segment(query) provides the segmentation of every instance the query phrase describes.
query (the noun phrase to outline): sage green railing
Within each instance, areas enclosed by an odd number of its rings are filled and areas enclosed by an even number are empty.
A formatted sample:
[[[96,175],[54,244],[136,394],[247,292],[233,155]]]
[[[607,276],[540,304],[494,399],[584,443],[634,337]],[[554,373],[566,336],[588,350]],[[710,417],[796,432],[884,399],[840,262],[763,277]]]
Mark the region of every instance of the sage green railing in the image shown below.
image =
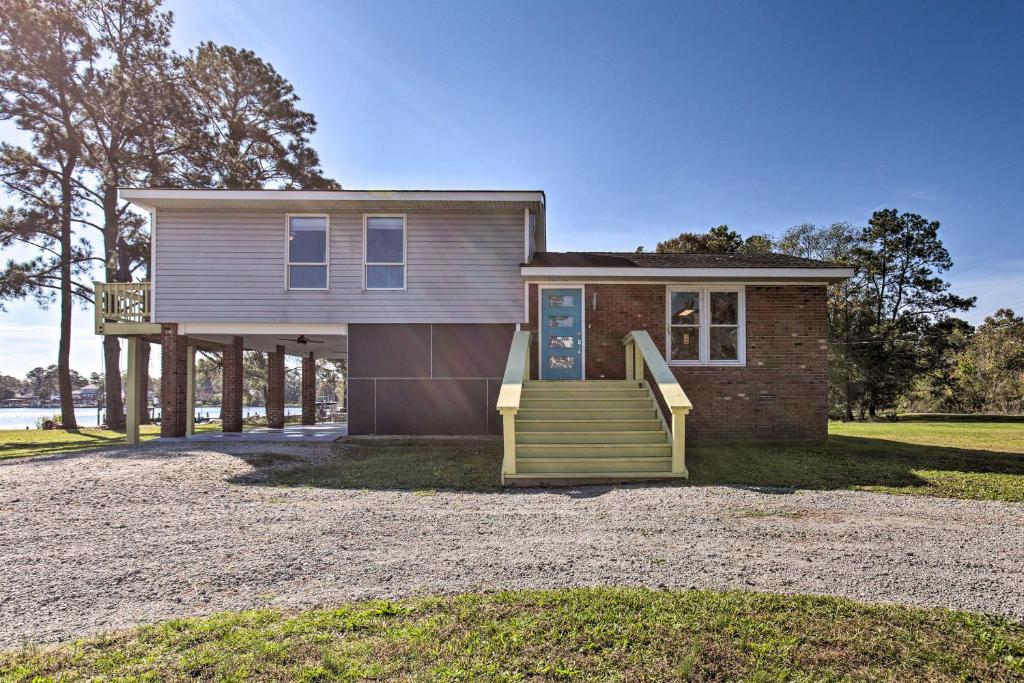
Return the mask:
[[[685,418],[693,406],[647,331],[640,330],[628,333],[622,340],[625,350],[626,379],[639,382],[645,381],[645,366],[653,381],[652,386],[668,414],[662,417],[671,419],[668,425],[671,432],[672,448],[672,473],[688,476],[685,461]]]
[[[515,417],[518,412],[524,383],[528,380],[530,372],[529,356],[531,333],[527,331],[515,331],[513,337],[505,371],[497,402],[497,408],[503,419],[503,428],[504,442],[502,468],[502,481],[508,475],[516,475],[516,438]]]
[[[151,286],[149,282],[109,283],[94,282],[95,300],[95,328],[97,334],[103,334],[104,324],[138,324],[151,322]]]

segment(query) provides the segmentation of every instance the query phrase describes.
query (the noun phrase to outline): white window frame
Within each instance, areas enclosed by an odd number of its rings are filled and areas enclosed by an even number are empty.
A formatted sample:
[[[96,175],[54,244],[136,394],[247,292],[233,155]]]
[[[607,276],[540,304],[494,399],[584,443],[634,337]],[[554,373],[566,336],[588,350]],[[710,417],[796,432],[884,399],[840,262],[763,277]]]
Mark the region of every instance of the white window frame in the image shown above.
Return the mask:
[[[407,291],[408,287],[407,248],[408,235],[407,214],[401,213],[364,213],[363,218],[363,254],[362,273],[363,291]],[[392,262],[369,262],[367,258],[368,254],[367,244],[368,236],[368,222],[369,218],[401,218],[403,238],[402,245],[402,263]],[[389,287],[369,287],[367,281],[367,266],[399,266],[403,268],[403,287],[399,288]]]
[[[665,361],[672,366],[706,366],[739,367],[746,366],[746,346],[745,285],[713,284],[694,284],[686,285],[666,285],[665,310]],[[738,296],[737,329],[737,340],[738,352],[736,360],[710,360],[710,296],[711,292],[736,292]],[[695,360],[673,360],[671,350],[672,333],[671,316],[672,292],[697,292],[699,297],[699,358]]]
[[[284,255],[285,263],[284,283],[286,290],[295,291],[328,291],[330,287],[330,215],[323,213],[285,213],[285,251]],[[290,257],[290,222],[292,218],[323,218],[325,222],[325,262],[291,262]],[[303,266],[326,266],[326,272],[325,287],[290,287],[290,269],[292,265]]]

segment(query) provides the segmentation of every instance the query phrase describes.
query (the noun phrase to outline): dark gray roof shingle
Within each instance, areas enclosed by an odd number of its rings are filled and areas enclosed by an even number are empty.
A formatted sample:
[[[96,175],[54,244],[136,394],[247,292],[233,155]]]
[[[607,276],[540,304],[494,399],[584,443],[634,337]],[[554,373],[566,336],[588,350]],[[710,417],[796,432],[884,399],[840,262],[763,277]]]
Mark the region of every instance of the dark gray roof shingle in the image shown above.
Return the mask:
[[[527,266],[536,267],[678,268],[847,268],[845,266],[829,262],[776,253],[756,254],[721,253],[641,253],[619,252],[536,252]]]

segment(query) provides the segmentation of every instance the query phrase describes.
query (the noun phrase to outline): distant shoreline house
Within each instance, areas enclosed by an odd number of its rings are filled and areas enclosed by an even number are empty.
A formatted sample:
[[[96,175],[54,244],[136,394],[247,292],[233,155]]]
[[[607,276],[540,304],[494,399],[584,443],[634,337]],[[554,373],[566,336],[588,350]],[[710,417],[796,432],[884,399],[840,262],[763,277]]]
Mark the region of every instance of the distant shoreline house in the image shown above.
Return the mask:
[[[303,357],[303,420],[315,420],[313,358],[346,359],[350,434],[502,434],[505,442],[503,478],[506,482],[636,479],[685,476],[685,443],[733,438],[820,439],[827,433],[826,285],[853,275],[845,266],[782,255],[547,252],[546,197],[541,191],[271,191],[123,189],[120,196],[152,216],[151,282],[98,284],[96,332],[128,337],[129,345],[144,336],[162,344],[163,435],[179,436],[189,432],[194,389],[189,368],[196,348],[223,352],[223,429],[241,430],[241,353],[244,348],[268,352],[268,423],[283,427],[284,355]]]

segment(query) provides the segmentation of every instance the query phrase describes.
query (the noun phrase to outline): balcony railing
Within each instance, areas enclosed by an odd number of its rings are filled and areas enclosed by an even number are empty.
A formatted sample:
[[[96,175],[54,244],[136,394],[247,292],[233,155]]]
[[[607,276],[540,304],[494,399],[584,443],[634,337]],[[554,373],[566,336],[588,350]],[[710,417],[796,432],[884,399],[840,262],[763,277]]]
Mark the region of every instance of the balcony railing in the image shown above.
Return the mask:
[[[151,286],[150,282],[105,283],[95,282],[94,286],[95,296],[95,334],[114,334],[147,333],[152,324],[151,307]]]

